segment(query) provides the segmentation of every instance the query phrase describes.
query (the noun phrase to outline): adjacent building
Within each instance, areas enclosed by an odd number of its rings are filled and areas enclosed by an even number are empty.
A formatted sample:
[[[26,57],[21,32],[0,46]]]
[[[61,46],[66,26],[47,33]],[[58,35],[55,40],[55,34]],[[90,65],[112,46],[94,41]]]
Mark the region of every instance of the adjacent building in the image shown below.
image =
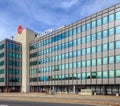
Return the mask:
[[[33,31],[26,29],[16,35],[16,41],[7,40],[19,44],[20,47],[22,47],[22,52],[20,48],[19,54],[23,57],[18,60],[14,58],[23,64],[18,67],[22,67],[22,71],[20,75],[15,74],[16,78],[20,78],[22,75],[22,85],[20,81],[19,84],[22,92],[40,92],[46,89],[50,90],[54,90],[56,92],[64,92],[73,93],[80,92],[81,89],[91,89],[98,94],[113,94],[120,93],[120,4],[118,4],[113,6],[83,19],[67,26],[64,26],[50,33],[46,34],[42,36]],[[6,73],[0,71],[0,82],[0,86],[8,87],[9,83],[5,83],[6,80],[5,77],[9,71],[9,65],[5,62],[8,55],[4,55],[0,60],[2,64],[2,60],[7,65],[1,65],[0,68],[2,71],[4,69]],[[6,49],[5,48],[0,50],[0,53],[3,53]],[[2,41],[0,44],[4,44],[5,41]],[[13,86],[18,83],[14,82]],[[9,78],[7,75],[7,82]],[[6,51],[5,54],[8,53],[8,51]],[[16,51],[13,50],[12,53]],[[16,68],[16,67],[10,66]]]
[[[21,79],[22,71],[22,49],[21,44],[15,41],[7,39],[6,39],[0,42],[0,92],[7,92],[18,91],[20,92],[21,91],[22,77]]]

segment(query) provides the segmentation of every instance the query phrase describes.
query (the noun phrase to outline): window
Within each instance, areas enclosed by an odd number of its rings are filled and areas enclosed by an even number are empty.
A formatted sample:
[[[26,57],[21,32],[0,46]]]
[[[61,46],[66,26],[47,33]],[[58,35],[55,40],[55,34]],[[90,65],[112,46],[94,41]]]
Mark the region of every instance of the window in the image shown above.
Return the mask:
[[[114,78],[114,71],[112,70],[110,71],[109,72],[109,78]]]
[[[81,29],[82,28],[78,27],[78,33],[81,33]]]
[[[86,78],[89,79],[90,79],[90,72],[87,72],[87,74]]]
[[[69,68],[67,63],[66,65],[66,69],[68,69]]]
[[[85,30],[85,25],[82,25],[82,31],[83,33],[86,29]]]
[[[109,22],[115,21],[114,20],[114,14],[110,14],[109,17]]]
[[[117,11],[116,14],[116,20],[120,19],[120,11]]]
[[[100,58],[98,59],[97,60],[97,65],[101,65],[102,63],[102,59]]]
[[[97,72],[97,78],[102,78],[102,72]]]
[[[77,43],[76,39],[74,40],[73,41],[73,46],[77,45]]]
[[[87,36],[87,42],[90,42],[90,36]]]
[[[90,67],[90,60],[87,60],[87,67]]]
[[[73,29],[73,35],[76,35],[76,29],[77,28]]]
[[[69,31],[69,36],[72,36],[72,30]]]
[[[95,28],[96,26],[96,21],[93,21],[92,24],[92,28]]]
[[[102,22],[101,18],[100,20],[99,18],[97,21],[97,26],[101,26]]]
[[[116,63],[120,63],[120,55],[117,55],[116,58]]]
[[[77,67],[80,68],[81,66],[81,62],[77,62]]]
[[[92,53],[96,53],[96,47],[92,47]]]
[[[82,40],[82,44],[86,43],[85,42],[85,37],[83,37]]]
[[[77,65],[75,61],[73,64],[73,68],[76,68],[76,64]]]
[[[113,64],[114,62],[114,56],[110,56],[112,57],[109,57],[109,64]]]
[[[103,51],[107,51],[108,49],[108,48],[107,44],[103,44]]]
[[[95,72],[90,73],[93,75],[90,77],[95,78],[97,77],[97,73]]]
[[[108,71],[103,71],[103,78],[108,78]]]
[[[120,41],[116,41],[116,49],[120,48]]]
[[[84,71],[82,74],[82,79],[83,81],[86,77],[86,73]]]
[[[102,50],[102,49],[101,45],[98,45],[97,48],[97,52],[101,52]]]
[[[103,33],[103,38],[107,37],[108,35],[108,30],[104,30]]]
[[[116,78],[120,78],[120,70],[116,70]]]
[[[69,63],[69,69],[72,69],[72,63]]]
[[[116,35],[119,34],[120,34],[120,26],[117,26],[116,29]]]
[[[78,44],[81,44],[81,39],[79,37],[78,42]]]
[[[97,35],[97,39],[101,39],[102,37],[102,36],[101,32],[98,32]]]
[[[114,34],[114,28],[110,28],[112,29],[109,29],[109,36],[115,35]]]
[[[69,35],[68,30],[66,33],[65,31],[65,36],[68,37]]]
[[[82,51],[78,50],[78,54],[76,55],[81,56],[81,52]]]
[[[85,59],[83,62],[82,60],[82,67],[85,67],[86,65]]]
[[[86,49],[82,49],[82,55],[86,55]]]
[[[87,30],[91,29],[90,28],[90,23],[87,23]]]
[[[72,58],[72,52],[69,52],[69,58]]]
[[[109,45],[109,50],[113,50],[114,48],[114,42],[110,42]]]
[[[92,59],[92,66],[96,66],[96,59]]]
[[[69,54],[67,52],[66,55],[66,59],[69,58]]]
[[[92,34],[92,41],[96,40],[96,34]]]
[[[106,16],[104,17],[103,18],[103,24],[106,24],[108,21],[108,17]]]
[[[90,54],[90,48],[87,48],[87,54]]]
[[[76,55],[76,51],[73,51],[73,57],[76,57],[77,53]]]

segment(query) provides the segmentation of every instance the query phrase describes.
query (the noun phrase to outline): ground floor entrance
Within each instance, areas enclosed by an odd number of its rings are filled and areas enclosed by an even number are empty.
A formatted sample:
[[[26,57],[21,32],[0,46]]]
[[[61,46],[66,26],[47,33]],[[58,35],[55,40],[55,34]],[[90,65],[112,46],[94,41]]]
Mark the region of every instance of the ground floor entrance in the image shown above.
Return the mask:
[[[9,87],[5,86],[1,86],[0,88],[0,92],[21,92],[21,86],[7,86]]]
[[[50,90],[55,92],[56,93],[62,92],[73,93],[78,93],[82,90],[80,89],[91,89],[93,92],[94,93],[101,95],[114,95],[118,93],[119,95],[120,93],[120,85],[52,85],[48,86],[30,86],[30,92],[46,92],[50,91]]]

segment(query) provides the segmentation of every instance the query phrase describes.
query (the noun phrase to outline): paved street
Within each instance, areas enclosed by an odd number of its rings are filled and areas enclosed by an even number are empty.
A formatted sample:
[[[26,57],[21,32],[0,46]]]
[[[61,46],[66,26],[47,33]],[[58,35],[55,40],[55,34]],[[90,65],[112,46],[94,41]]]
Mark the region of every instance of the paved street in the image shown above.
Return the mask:
[[[0,93],[0,106],[24,106],[24,104],[26,104],[25,106],[36,106],[40,105],[42,106],[44,103],[44,106],[60,106],[58,105],[63,106],[90,106],[88,105],[95,106],[120,106],[120,97],[114,96],[109,96],[97,95],[85,96],[73,94],[62,94],[50,95],[43,93]],[[7,101],[8,103],[10,105],[7,105]],[[12,102],[10,101],[15,101],[13,102]],[[16,101],[18,102],[14,102]],[[2,102],[3,101],[5,102]],[[67,105],[68,104],[70,105]],[[77,105],[74,105],[75,104]]]
[[[1,101],[0,99],[0,106],[94,106],[92,105],[77,104],[67,104],[63,103],[65,104],[57,103],[52,103],[38,102],[33,102],[19,101]]]

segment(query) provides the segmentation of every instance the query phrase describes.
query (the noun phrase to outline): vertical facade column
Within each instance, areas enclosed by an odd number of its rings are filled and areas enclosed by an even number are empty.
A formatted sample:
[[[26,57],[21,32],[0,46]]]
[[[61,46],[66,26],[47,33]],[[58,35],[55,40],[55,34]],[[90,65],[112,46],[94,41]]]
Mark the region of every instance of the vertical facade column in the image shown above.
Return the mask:
[[[73,93],[75,93],[75,87],[77,86],[73,85]]]

